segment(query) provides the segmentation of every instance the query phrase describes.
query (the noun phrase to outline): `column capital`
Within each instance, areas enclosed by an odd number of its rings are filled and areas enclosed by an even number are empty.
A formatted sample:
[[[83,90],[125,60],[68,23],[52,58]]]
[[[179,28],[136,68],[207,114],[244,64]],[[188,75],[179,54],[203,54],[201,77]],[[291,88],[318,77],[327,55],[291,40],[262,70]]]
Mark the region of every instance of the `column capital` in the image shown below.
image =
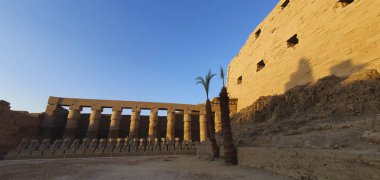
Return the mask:
[[[103,110],[101,106],[92,106],[91,109],[93,111],[102,111]]]
[[[157,114],[158,112],[158,108],[154,108],[150,109],[150,111],[151,115],[152,113]]]
[[[117,107],[112,107],[112,111],[121,112],[122,111],[122,107],[116,106]]]
[[[137,107],[133,108],[132,107],[132,112],[141,112],[141,108]]]
[[[199,115],[206,115],[206,112],[207,111],[203,110],[199,112]]]
[[[193,111],[191,110],[184,110],[184,114],[187,114],[192,115],[193,113]]]
[[[75,110],[82,111],[82,107],[78,105],[73,105],[69,107],[69,110]]]
[[[170,114],[175,114],[175,109],[167,109],[167,113]]]

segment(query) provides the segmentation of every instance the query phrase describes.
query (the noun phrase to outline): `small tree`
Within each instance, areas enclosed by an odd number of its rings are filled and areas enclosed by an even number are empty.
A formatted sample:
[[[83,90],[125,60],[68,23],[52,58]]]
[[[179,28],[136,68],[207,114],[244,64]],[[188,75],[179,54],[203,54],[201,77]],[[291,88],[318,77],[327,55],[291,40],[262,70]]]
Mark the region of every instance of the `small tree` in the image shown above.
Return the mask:
[[[224,144],[225,156],[225,162],[228,164],[236,165],[237,163],[237,153],[233,140],[233,135],[232,133],[230,119],[231,121],[230,115],[229,102],[229,98],[228,94],[227,89],[224,82],[225,77],[223,68],[221,66],[220,71],[221,78],[223,82],[223,86],[219,95],[220,101],[221,118],[222,124],[222,128]]]
[[[196,78],[196,84],[200,84],[204,87],[206,94],[206,98],[207,98],[205,106],[206,112],[206,119],[208,127],[207,129],[212,148],[213,154],[213,159],[219,157],[219,148],[217,145],[215,137],[215,125],[214,121],[212,117],[211,103],[209,99],[209,91],[210,83],[211,79],[217,74],[212,74],[210,69],[209,71],[204,78],[200,76]]]

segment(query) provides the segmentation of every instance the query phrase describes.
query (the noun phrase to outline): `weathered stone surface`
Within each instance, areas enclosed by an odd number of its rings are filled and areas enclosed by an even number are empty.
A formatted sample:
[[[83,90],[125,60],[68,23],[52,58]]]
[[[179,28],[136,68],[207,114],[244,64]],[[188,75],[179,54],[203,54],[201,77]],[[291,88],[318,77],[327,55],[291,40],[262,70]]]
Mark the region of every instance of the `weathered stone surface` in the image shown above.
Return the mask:
[[[37,137],[38,129],[39,124],[42,117],[42,114],[35,114],[26,112],[10,110],[10,105],[7,101],[0,100],[0,157],[6,154],[6,152],[16,147],[20,143],[23,138],[32,139]]]
[[[29,159],[34,158],[30,155],[32,155],[32,152],[37,150],[40,145],[40,141],[36,139],[33,139],[27,148],[22,150],[20,154],[18,159]]]
[[[374,180],[380,179],[380,153],[376,152],[325,150],[290,149],[269,148],[239,147],[238,152],[239,165],[248,166],[254,168],[262,169],[283,175],[289,176],[298,179],[336,179],[349,180],[353,179]]]
[[[95,138],[91,140],[91,142],[88,147],[85,151],[86,154],[94,154],[96,149],[98,145],[98,140],[99,139]]]
[[[376,131],[365,131],[361,136],[362,139],[371,143],[373,143],[380,144],[380,132]]]
[[[21,152],[27,149],[27,148],[30,144],[30,140],[28,139],[22,139],[20,143],[16,148],[9,151],[8,152],[4,158],[4,159],[9,160],[13,160],[18,159]]]
[[[179,148],[175,148],[175,144],[173,141],[162,138],[161,139],[155,138],[154,143],[150,138],[146,139],[138,139],[136,138],[131,141],[127,138],[107,139],[102,139],[98,142],[96,138],[90,141],[89,139],[78,139],[72,140],[67,138],[62,141],[62,139],[57,139],[54,143],[50,144],[50,139],[45,139],[41,141],[34,139],[31,141],[27,139],[22,140],[18,147],[8,152],[4,159],[8,160],[25,159],[47,159],[70,158],[101,157],[139,156],[164,155],[195,155],[198,144],[191,141],[182,142],[177,138],[177,143]]]
[[[258,25],[239,52],[229,65],[227,85],[231,97],[238,98],[238,110],[250,105],[261,96],[280,94],[297,85],[302,85],[330,75],[347,76],[361,69],[380,69],[380,29],[379,12],[380,0],[356,0],[344,7],[337,1],[290,1],[285,7],[281,7],[285,0],[281,0],[274,9],[262,23]],[[289,45],[288,40],[295,35],[298,39],[298,44]]]

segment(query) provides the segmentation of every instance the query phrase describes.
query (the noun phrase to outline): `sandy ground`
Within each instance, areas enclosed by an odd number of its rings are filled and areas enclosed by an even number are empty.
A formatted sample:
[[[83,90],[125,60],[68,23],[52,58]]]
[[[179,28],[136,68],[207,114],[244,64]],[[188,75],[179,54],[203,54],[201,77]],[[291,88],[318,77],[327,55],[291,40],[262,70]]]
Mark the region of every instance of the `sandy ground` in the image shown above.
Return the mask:
[[[131,157],[109,158],[94,158],[72,159],[36,160],[0,161],[0,179],[90,179],[216,179],[220,180],[225,179],[263,179],[267,180],[290,179],[258,170],[235,166],[227,166],[223,164],[223,160],[210,161],[204,158],[193,156],[150,156],[148,157]]]

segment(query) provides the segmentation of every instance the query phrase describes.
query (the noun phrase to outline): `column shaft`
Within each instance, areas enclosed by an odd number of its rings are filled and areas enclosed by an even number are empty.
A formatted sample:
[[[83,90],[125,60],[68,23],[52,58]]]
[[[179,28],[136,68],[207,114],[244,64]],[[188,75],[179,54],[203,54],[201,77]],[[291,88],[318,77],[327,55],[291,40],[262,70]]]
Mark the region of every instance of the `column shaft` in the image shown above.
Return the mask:
[[[115,110],[113,111],[112,112],[110,126],[108,136],[108,138],[118,138],[119,136],[119,132],[121,116],[121,111]]]
[[[87,134],[86,138],[92,139],[97,138],[98,131],[99,127],[99,125],[101,118],[101,110],[92,110],[89,120],[89,125],[88,127]]]
[[[156,109],[152,109],[150,114],[149,123],[149,130],[148,137],[151,138],[157,138],[157,133],[158,117],[158,110]]]
[[[199,118],[200,124],[200,142],[205,142],[207,139],[207,126],[206,115],[204,114],[200,114]]]
[[[66,125],[64,134],[64,138],[67,138],[74,139],[76,135],[76,132],[79,120],[80,120],[80,110],[78,109],[70,109],[69,112]]]
[[[184,140],[187,141],[192,140],[191,127],[191,112],[185,112],[184,115]]]
[[[140,110],[132,110],[131,121],[129,136],[130,139],[137,138],[139,137],[139,131],[140,115]]]
[[[172,140],[176,139],[175,138],[175,112],[170,110],[168,110],[167,113],[167,127],[166,138]]]
[[[219,110],[215,112],[214,123],[215,121],[215,133],[217,133],[221,132],[222,128],[221,116],[221,112]]]

